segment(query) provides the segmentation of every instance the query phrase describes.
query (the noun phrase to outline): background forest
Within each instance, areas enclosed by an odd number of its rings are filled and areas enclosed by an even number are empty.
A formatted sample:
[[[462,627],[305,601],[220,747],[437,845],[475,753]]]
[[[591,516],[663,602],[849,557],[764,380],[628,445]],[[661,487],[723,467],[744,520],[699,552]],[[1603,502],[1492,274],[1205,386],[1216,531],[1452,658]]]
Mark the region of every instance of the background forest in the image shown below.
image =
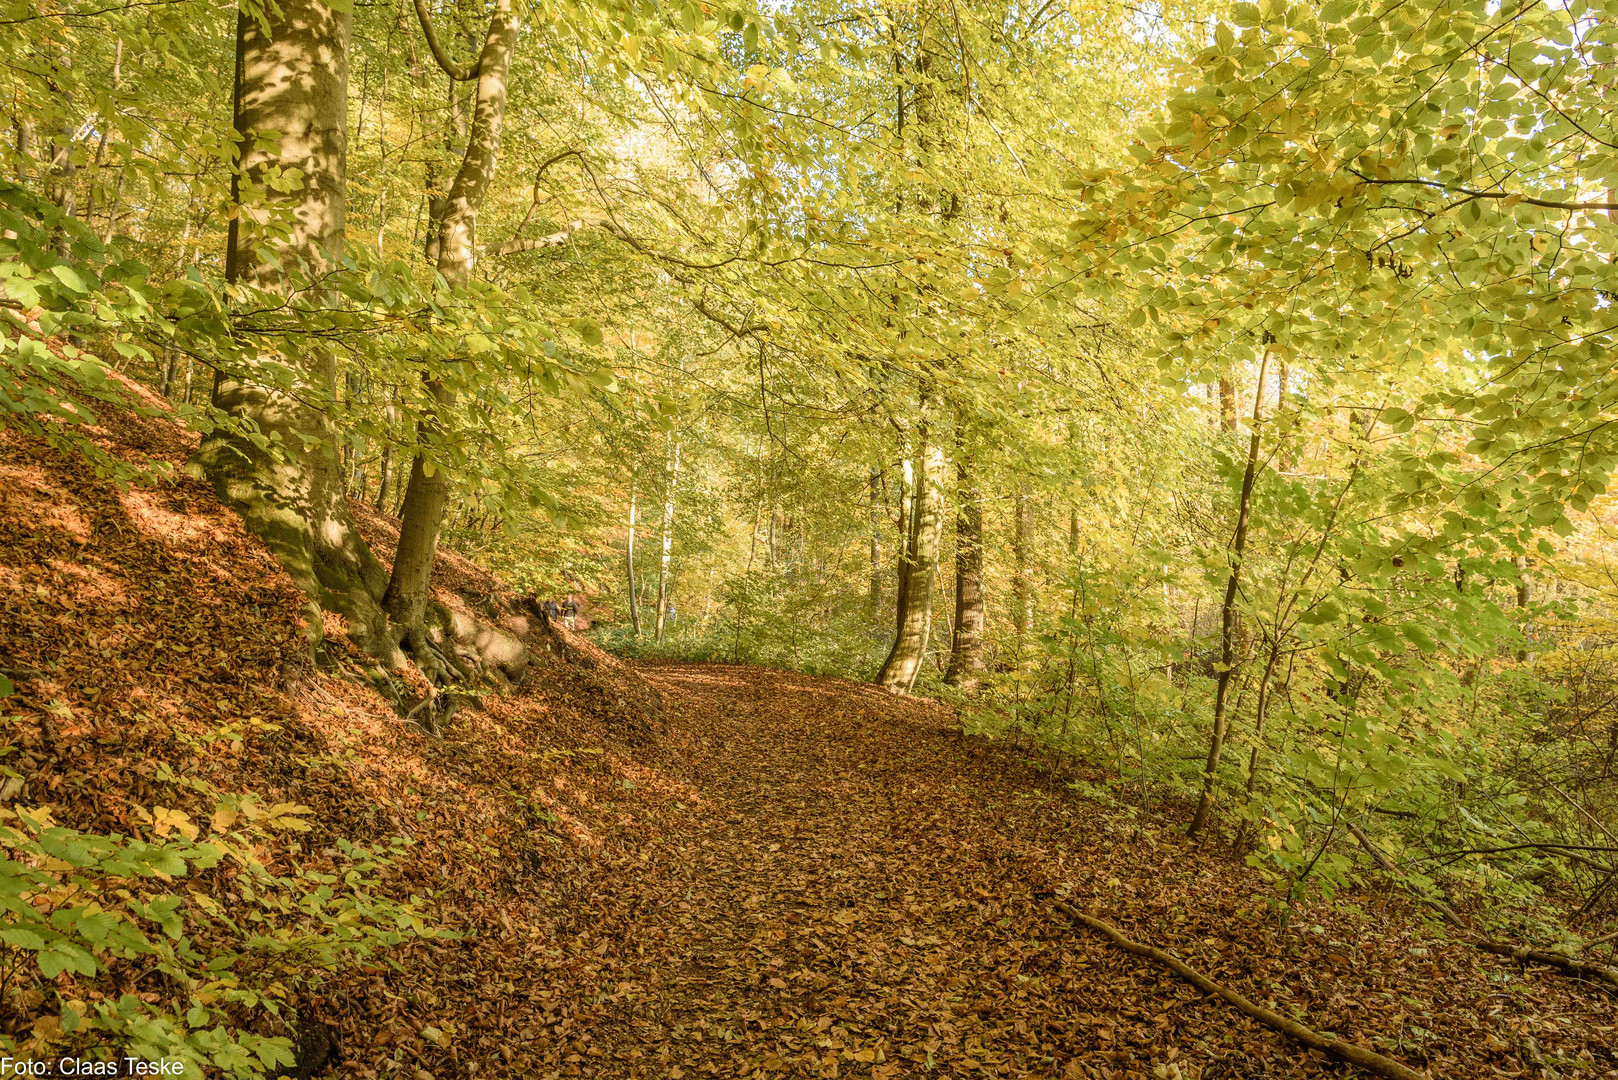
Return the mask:
[[[448,545],[538,598],[578,595],[593,638],[619,655],[758,664],[864,680],[957,703],[965,729],[1078,763],[1081,790],[1121,812],[1227,843],[1273,881],[1277,906],[1355,886],[1368,855],[1440,911],[1483,900],[1501,936],[1549,933],[1573,947],[1605,936],[1618,910],[1618,588],[1609,480],[1618,452],[1618,5],[1609,0],[1338,0],[1317,4],[1080,0],[742,4],[500,0],[356,2],[9,0],[0,11],[0,315],[0,425],[45,438],[121,481],[166,484],[162,462],[131,470],[85,436],[103,407],[147,409],[118,375],[155,389],[203,439],[191,464],[275,551],[311,600],[385,672],[413,666],[447,699],[500,665],[426,591],[439,546]],[[357,536],[345,498],[399,520],[398,555],[385,567]]]

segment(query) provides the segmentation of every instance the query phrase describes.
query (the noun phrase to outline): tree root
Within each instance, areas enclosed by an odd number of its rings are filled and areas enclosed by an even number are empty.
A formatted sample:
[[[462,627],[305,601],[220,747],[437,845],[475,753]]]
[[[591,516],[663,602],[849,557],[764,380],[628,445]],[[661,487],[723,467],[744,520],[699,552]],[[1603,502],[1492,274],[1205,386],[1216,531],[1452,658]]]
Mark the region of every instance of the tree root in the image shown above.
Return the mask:
[[[1205,993],[1219,997],[1242,1013],[1312,1048],[1322,1051],[1388,1080],[1427,1080],[1427,1075],[1357,1044],[1331,1038],[1253,1002],[1241,994],[1214,981],[1162,950],[1133,941],[1111,924],[1083,913],[1067,903],[1056,902],[1054,909],[1071,920],[1104,934],[1118,947],[1132,954],[1148,958],[1173,972]]]

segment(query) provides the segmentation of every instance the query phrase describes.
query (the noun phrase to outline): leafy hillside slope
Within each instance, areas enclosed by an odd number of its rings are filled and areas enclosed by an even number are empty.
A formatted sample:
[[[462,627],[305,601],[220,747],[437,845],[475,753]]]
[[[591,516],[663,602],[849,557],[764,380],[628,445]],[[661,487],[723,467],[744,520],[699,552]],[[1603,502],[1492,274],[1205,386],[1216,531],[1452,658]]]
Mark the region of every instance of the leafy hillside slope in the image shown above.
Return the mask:
[[[55,877],[87,879],[79,895],[166,940],[116,889],[183,896],[178,913],[201,960],[102,954],[95,977],[69,969],[53,980],[36,979],[28,939],[6,947],[4,1034],[30,1057],[119,1042],[220,1067],[261,1068],[201,1037],[221,1022],[284,1036],[287,1004],[340,1030],[342,1054],[365,1076],[387,1057],[448,1076],[480,1057],[485,1074],[507,1060],[514,1075],[531,1075],[547,1048],[575,1035],[616,984],[633,977],[633,962],[597,955],[597,919],[628,902],[613,876],[639,858],[633,834],[619,828],[671,794],[684,795],[679,751],[656,740],[657,696],[639,677],[580,637],[528,628],[540,658],[517,694],[461,711],[441,740],[402,720],[331,636],[325,665],[312,664],[303,600],[265,550],[199,481],[122,488],[37,441],[6,433],[0,452],[0,669],[16,690],[0,702],[7,773],[3,825],[27,837],[53,825],[186,848],[217,839],[263,861],[255,872],[233,857],[176,882],[97,866],[52,869]],[[191,440],[167,420],[106,413],[95,439],[118,458],[182,463]],[[349,844],[398,853],[360,890],[334,883],[340,910],[299,911],[302,896],[326,883],[306,875],[339,875],[372,859],[344,854]],[[427,925],[459,932],[461,939],[412,938],[368,957],[357,954],[348,923],[394,933],[410,898]],[[453,556],[440,560],[439,599],[465,606],[464,592],[511,613],[494,580]],[[140,998],[139,1013],[169,1018],[174,1030],[156,1033],[117,1015],[120,994]],[[204,961],[235,953],[239,987],[211,985]],[[93,1019],[103,1007],[102,1030],[60,1031],[64,1007]],[[370,516],[366,525],[384,538],[386,523]]]

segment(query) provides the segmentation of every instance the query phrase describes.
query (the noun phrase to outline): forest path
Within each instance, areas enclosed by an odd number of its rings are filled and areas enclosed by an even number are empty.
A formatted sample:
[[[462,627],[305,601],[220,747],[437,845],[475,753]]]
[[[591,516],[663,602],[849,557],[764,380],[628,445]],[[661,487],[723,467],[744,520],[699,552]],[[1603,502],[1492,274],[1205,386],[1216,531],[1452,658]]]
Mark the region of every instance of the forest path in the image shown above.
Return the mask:
[[[657,844],[665,904],[642,912],[635,936],[646,942],[642,972],[652,984],[639,1005],[594,1031],[602,1076],[681,1076],[1182,1077],[1315,1075],[1332,1070],[1174,980],[1049,913],[1058,880],[1133,868],[1136,880],[1108,879],[1119,894],[1144,897],[1150,883],[1180,877],[1168,852],[1104,840],[1092,808],[1005,751],[959,737],[947,710],[844,681],[723,665],[644,665],[639,669],[661,692],[689,739],[695,795],[679,814],[691,827],[667,830]]]

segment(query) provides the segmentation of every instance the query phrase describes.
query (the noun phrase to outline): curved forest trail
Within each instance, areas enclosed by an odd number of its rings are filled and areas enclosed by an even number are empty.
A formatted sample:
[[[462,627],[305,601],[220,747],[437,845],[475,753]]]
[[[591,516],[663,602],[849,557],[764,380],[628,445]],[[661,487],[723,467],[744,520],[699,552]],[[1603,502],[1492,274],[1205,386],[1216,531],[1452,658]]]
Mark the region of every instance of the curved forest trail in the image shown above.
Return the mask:
[[[669,706],[672,727],[688,727],[692,791],[682,823],[651,842],[641,883],[667,898],[641,911],[625,943],[659,958],[641,971],[656,990],[593,1028],[594,1055],[573,1063],[600,1077],[760,1076],[1257,1077],[1340,1075],[1343,1070],[1052,914],[1058,895],[1090,909],[1310,1024],[1450,1075],[1507,1074],[1526,1037],[1537,1057],[1546,1038],[1582,1041],[1575,1025],[1506,1014],[1501,993],[1499,965],[1463,950],[1414,939],[1410,924],[1352,916],[1277,938],[1246,870],[1110,820],[1014,753],[958,735],[948,710],[843,681],[731,665],[642,666]],[[1583,1012],[1593,1042],[1613,1029],[1598,1000],[1583,1000],[1542,979],[1530,992],[1556,997],[1558,1009]],[[1444,1009],[1412,1004],[1442,980]]]

